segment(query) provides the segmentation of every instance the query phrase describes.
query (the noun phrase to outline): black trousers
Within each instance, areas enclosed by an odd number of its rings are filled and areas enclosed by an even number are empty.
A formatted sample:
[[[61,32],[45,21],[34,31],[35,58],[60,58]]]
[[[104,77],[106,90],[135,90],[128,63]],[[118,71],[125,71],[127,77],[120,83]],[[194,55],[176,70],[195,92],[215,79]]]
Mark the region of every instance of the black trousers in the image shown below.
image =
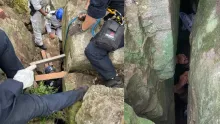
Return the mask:
[[[84,92],[81,88],[77,90],[73,90],[71,91],[54,94],[49,95],[41,96],[26,94],[22,94],[18,95],[15,99],[11,99],[13,100],[13,104],[6,109],[2,110],[2,116],[6,117],[4,121],[0,123],[7,124],[25,124],[30,120],[36,117],[43,116],[45,116],[74,104],[74,103],[83,98]],[[0,30],[0,67],[6,74],[8,78],[13,78],[17,71],[24,68],[23,67],[23,66],[17,57],[14,51],[14,49],[7,35],[6,35],[4,31]],[[1,109],[0,107],[0,111],[1,113]],[[3,115],[6,114],[8,115]]]
[[[26,94],[22,94],[16,98],[16,99],[14,102],[14,107],[11,112],[11,113],[8,117],[4,123],[5,124],[27,124],[27,122],[36,117],[45,116],[49,115],[55,112],[70,106],[81,99],[82,99],[83,95],[83,91],[81,90],[74,90],[76,91],[71,91],[54,94],[42,96],[32,95]]]
[[[116,72],[111,60],[110,60],[109,56],[109,52],[107,50],[97,47],[91,40],[90,42],[85,49],[85,51],[84,52],[87,58],[90,62],[91,64],[99,74],[104,80],[108,80],[115,77],[116,76]],[[120,48],[124,46],[124,36],[120,45]]]

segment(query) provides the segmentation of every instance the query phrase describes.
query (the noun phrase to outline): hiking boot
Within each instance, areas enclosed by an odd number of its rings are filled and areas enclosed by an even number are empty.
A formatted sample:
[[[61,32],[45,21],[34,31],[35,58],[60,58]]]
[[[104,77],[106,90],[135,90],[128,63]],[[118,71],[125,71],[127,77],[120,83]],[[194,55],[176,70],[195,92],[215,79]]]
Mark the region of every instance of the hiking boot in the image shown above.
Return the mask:
[[[112,87],[123,88],[123,84],[122,79],[118,76],[117,76],[113,78],[109,80],[108,79],[105,83],[105,86],[110,87]]]
[[[44,45],[38,46],[40,45],[35,44],[36,47],[38,47],[43,50],[47,50],[47,47]]]
[[[80,102],[83,98],[85,94],[89,88],[88,86],[81,86],[75,89],[76,90],[77,90],[81,92],[82,92],[78,98],[79,101],[80,99]]]

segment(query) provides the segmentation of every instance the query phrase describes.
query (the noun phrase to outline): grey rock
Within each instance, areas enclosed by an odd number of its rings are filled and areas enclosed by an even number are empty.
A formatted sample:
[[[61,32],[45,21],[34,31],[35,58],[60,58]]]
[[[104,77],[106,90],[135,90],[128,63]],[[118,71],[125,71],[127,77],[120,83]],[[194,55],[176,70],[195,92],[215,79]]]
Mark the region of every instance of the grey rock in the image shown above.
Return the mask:
[[[54,9],[62,8],[65,7],[68,1],[69,0],[51,0],[51,4]]]
[[[127,23],[126,21],[125,40],[126,43],[125,52],[125,100],[128,104],[132,106],[137,115],[142,117],[151,119],[158,123],[165,122],[171,124],[175,122],[171,117],[174,112],[173,92],[164,93],[172,90],[173,86],[173,82],[172,78],[174,74],[175,68],[175,58],[177,35],[178,27],[178,23],[179,1],[162,0],[141,0],[137,1],[129,0],[125,0],[126,5],[125,8]]]
[[[94,86],[90,87],[88,91],[84,97],[83,101],[82,106],[78,112],[76,116],[76,120],[77,124],[105,124],[107,121],[108,123],[109,124],[121,124],[124,116],[124,90],[121,88],[108,88],[104,86],[98,85],[92,85]]]
[[[219,96],[220,92],[220,82],[219,84],[220,76],[219,70],[220,68],[220,50],[219,48],[220,44],[219,42],[220,38],[219,34],[220,28],[219,29],[220,24],[219,20],[220,4],[218,0],[208,1],[210,0],[199,1],[198,11],[197,12],[194,23],[191,36],[191,55],[189,79],[189,88],[188,101],[189,99],[188,108],[188,124],[207,124],[205,123],[214,124],[218,124],[220,119],[219,115],[220,111],[219,112],[220,98]]]
[[[85,32],[81,34],[72,36],[73,37],[69,37],[66,43],[65,54],[66,52],[66,61],[65,66],[68,71],[76,71],[91,70],[92,68],[90,62],[89,62],[84,54],[84,51],[89,42],[92,37],[91,33],[91,29],[90,29]],[[65,12],[63,20],[63,34],[64,40],[65,42],[66,32],[66,31],[69,21],[78,15],[78,14],[84,7],[86,3],[86,1],[76,0],[72,0],[74,1],[69,1],[66,7],[65,8]],[[123,67],[124,59],[124,55],[123,48],[118,50],[110,54],[111,58],[112,61],[116,68],[118,68],[122,69]],[[76,22],[73,24],[79,23],[81,22]]]
[[[32,41],[32,37],[31,33],[27,30],[25,26],[20,20],[21,20],[16,14],[13,10],[7,7],[3,7],[4,12],[9,16],[8,17],[4,19],[0,19],[0,28],[5,31],[11,41],[16,53],[16,54],[24,66],[29,66],[29,63],[31,63],[36,55],[34,43]]]

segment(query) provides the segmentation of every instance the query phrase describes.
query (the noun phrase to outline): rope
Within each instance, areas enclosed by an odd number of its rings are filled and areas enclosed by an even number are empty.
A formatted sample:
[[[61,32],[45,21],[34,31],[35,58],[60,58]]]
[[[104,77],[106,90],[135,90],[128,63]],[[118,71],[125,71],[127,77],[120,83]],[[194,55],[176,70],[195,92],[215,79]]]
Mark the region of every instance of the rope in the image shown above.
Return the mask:
[[[68,37],[68,35],[69,29],[72,24],[72,23],[76,21],[78,17],[76,17],[71,20],[70,21],[67,28],[66,33],[66,37],[64,43],[64,51],[65,53],[66,44]],[[100,22],[101,20],[102,19],[97,19],[96,23],[92,26],[92,28],[91,33],[93,37],[96,35],[95,30]]]
[[[100,22],[101,20],[102,19],[97,19],[97,21],[92,27],[91,33],[93,37],[96,35],[95,30]]]
[[[66,37],[64,43],[64,51],[65,53],[66,44],[68,37],[68,35],[69,29],[72,23],[76,21],[78,17],[73,18],[69,23],[66,31]]]

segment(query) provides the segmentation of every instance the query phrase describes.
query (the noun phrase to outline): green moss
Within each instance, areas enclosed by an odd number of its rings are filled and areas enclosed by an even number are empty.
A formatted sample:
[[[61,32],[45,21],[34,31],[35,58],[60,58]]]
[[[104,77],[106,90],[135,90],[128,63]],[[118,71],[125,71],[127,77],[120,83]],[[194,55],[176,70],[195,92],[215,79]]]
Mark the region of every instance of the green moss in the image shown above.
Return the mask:
[[[68,124],[77,124],[75,121],[75,117],[82,104],[82,102],[76,102],[76,103],[67,109],[68,119],[67,117]]]
[[[13,7],[18,13],[23,14],[27,13],[29,9],[28,6],[28,1],[26,0],[13,0],[13,4],[12,2],[13,6]]]
[[[127,104],[125,102],[124,107],[124,114],[125,124],[155,124],[151,121],[143,118],[138,117],[134,112],[132,108]]]
[[[53,87],[47,86],[44,85],[43,82],[40,82],[39,86],[36,88],[32,87],[26,91],[27,93],[39,95],[41,96],[44,95],[52,94],[57,92],[57,89]],[[35,120],[39,121],[39,123],[43,124],[47,122],[49,120],[53,120],[57,118],[59,118],[65,120],[66,120],[66,117],[64,112],[60,111],[56,112],[48,116],[42,117],[40,117],[33,120]]]

